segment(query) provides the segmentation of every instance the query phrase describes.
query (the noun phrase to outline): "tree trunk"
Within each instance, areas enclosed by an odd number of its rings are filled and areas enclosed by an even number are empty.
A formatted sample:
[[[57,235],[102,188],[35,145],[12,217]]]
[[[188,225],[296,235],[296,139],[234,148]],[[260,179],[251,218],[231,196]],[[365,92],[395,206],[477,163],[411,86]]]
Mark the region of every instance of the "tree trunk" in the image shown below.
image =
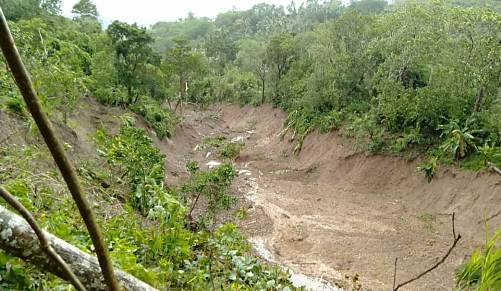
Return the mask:
[[[65,280],[68,280],[55,262],[49,258],[46,254],[40,247],[38,239],[34,232],[24,219],[8,210],[0,205],[0,248],[4,250],[11,255],[18,257],[36,266],[42,270],[50,272]],[[74,246],[60,239],[49,233],[45,233],[52,247],[62,258],[69,266],[85,287],[91,290],[106,290],[106,288],[99,264],[95,257],[81,251]],[[144,282],[123,271],[117,270],[115,273],[119,282],[124,290],[157,290]]]
[[[262,93],[261,104],[264,104],[265,100],[265,80],[263,77],[262,82]]]
[[[484,89],[485,88],[481,87],[478,92],[476,98],[474,108],[474,112],[476,112],[480,111],[481,105],[483,99],[484,93]]]

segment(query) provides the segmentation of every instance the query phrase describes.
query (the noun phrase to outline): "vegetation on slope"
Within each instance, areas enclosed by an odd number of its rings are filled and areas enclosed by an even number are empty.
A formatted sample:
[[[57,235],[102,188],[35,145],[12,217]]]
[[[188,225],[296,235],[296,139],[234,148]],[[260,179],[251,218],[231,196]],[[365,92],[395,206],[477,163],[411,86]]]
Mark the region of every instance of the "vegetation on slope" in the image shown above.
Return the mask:
[[[468,169],[481,169],[500,162],[501,142],[501,48],[501,7],[496,0],[399,0],[390,5],[383,0],[358,0],[345,7],[337,0],[323,1],[309,0],[298,6],[292,2],[287,7],[259,4],[246,11],[230,11],[219,15],[213,20],[192,15],[177,22],[158,23],[148,30],[137,25],[115,21],[104,30],[99,23],[97,9],[89,0],[82,0],[74,7],[75,19],[61,18],[59,0],[1,0],[0,4],[9,19],[17,44],[32,75],[37,92],[52,120],[71,125],[70,115],[75,111],[78,97],[87,94],[106,104],[127,108],[142,116],[160,138],[171,137],[184,101],[205,105],[216,100],[258,105],[268,101],[288,112],[283,134],[292,131],[297,143],[295,150],[300,152],[303,139],[316,128],[323,132],[335,130],[352,137],[362,149],[378,152],[425,152],[430,158],[420,168],[430,180],[436,175],[439,162],[455,162]],[[97,203],[124,205],[109,219],[101,217],[114,259],[122,268],[155,285],[196,289],[231,284],[236,288],[276,288],[286,286],[286,276],[244,256],[246,246],[232,225],[211,228],[212,215],[196,225],[207,229],[188,230],[186,209],[198,194],[215,200],[214,213],[229,202],[224,194],[231,177],[229,168],[202,173],[194,169],[189,184],[177,191],[163,185],[163,159],[142,130],[135,128],[127,117],[119,132],[111,136],[101,129],[96,138],[109,166],[96,166],[92,160],[82,164],[80,170]],[[0,180],[31,209],[48,229],[84,249],[90,247],[87,235],[79,229],[81,225],[50,164],[41,175],[28,171],[48,162],[40,156],[45,152],[34,143],[14,150],[2,149],[2,170]],[[6,288],[30,289],[51,288],[62,283],[3,254],[1,260],[11,267],[0,270]],[[0,109],[14,113],[34,128],[7,68],[4,63],[0,68]],[[461,284],[483,288],[484,268],[475,267],[474,276],[459,276]],[[230,159],[240,146],[229,143],[219,155]],[[218,194],[205,187],[218,182]],[[104,182],[113,186],[102,190]],[[139,212],[144,219],[135,219]]]
[[[290,113],[283,132],[291,131],[297,141],[296,152],[300,150],[304,138],[313,130],[319,129],[323,132],[338,129],[344,134],[356,139],[356,144],[363,150],[396,153],[409,152],[426,153],[442,162],[459,162],[467,168],[478,169],[486,167],[482,160],[470,157],[482,155],[478,148],[487,146],[497,153],[501,145],[500,132],[500,103],[501,51],[499,47],[501,26],[501,7],[497,1],[438,0],[430,1],[396,1],[390,5],[384,1],[372,0],[359,0],[346,7],[338,1],[307,1],[298,6],[293,3],[287,7],[259,4],[246,11],[233,11],[220,14],[213,20],[190,16],[177,22],[160,22],[153,26],[150,33],[154,39],[154,48],[159,52],[180,50],[178,39],[183,39],[183,51],[191,45],[191,54],[198,57],[203,66],[194,63],[190,78],[182,79],[192,85],[185,94],[187,100],[200,103],[222,100],[255,105],[269,101]],[[489,155],[489,162],[498,162]]]
[[[248,254],[250,246],[232,223],[215,224],[218,213],[233,202],[227,193],[235,172],[230,164],[226,164],[208,172],[198,172],[179,190],[166,187],[163,183],[165,175],[163,156],[154,146],[144,129],[134,127],[134,119],[130,116],[124,116],[122,125],[117,134],[110,134],[103,128],[97,130],[95,138],[101,158],[84,159],[79,162],[78,172],[91,196],[107,241],[113,261],[122,269],[158,288],[168,287],[195,290],[205,290],[211,286],[217,289],[224,289],[228,285],[237,290],[244,289],[291,288],[288,282],[288,275],[279,269],[259,262]],[[0,182],[36,215],[38,219],[47,230],[86,251],[92,252],[92,245],[73,204],[65,189],[64,184],[51,164],[45,149],[35,144],[11,148],[7,145],[1,147],[0,161],[2,166]],[[5,267],[1,270],[3,287],[24,290],[31,290],[61,288],[67,284],[1,252],[0,257]],[[193,201],[187,194],[206,196],[208,203],[207,216],[198,218],[210,224],[198,223],[195,228],[191,227],[186,212],[188,207],[192,207]]]

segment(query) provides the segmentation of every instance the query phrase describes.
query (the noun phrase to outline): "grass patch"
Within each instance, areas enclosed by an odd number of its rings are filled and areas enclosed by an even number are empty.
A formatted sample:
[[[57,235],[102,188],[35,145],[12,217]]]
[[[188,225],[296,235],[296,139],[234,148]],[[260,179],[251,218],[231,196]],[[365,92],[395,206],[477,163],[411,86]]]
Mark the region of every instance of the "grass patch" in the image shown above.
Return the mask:
[[[417,218],[424,224],[424,228],[430,231],[434,230],[433,229],[433,225],[436,221],[436,217],[433,214],[429,213],[423,213],[417,216]]]

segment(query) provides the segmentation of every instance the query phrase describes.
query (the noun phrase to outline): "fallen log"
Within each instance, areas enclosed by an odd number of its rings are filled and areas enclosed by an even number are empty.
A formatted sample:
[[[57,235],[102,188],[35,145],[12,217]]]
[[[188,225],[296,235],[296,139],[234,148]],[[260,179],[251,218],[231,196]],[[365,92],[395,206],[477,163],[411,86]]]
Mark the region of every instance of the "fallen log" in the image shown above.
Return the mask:
[[[69,280],[58,264],[51,260],[41,248],[37,237],[33,230],[23,218],[1,206],[0,207],[0,248],[12,255],[20,258],[36,266],[42,270],[50,272],[65,280]],[[45,231],[45,235],[50,242],[52,247],[71,268],[78,278],[88,290],[106,290],[106,285],[97,259],[89,254],[83,252],[76,247],[59,238]],[[119,282],[124,290],[157,290],[144,282],[127,273],[120,270],[116,270],[116,275]]]

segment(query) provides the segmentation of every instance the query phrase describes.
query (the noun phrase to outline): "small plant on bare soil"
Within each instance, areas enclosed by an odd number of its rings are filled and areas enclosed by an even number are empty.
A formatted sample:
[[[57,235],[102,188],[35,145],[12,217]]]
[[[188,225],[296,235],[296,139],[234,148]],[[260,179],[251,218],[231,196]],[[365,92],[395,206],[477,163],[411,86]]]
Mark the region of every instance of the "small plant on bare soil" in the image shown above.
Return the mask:
[[[424,173],[426,178],[428,182],[431,182],[434,177],[436,176],[438,169],[438,159],[436,156],[432,156],[427,160],[417,167],[417,170]]]
[[[485,226],[486,230],[485,245],[481,248],[474,250],[469,259],[465,264],[459,267],[456,273],[456,284],[459,290],[476,290],[480,291],[497,290],[501,290],[501,249],[497,245],[497,241],[501,235],[501,231],[497,230],[491,238],[489,236],[488,226],[486,222]]]

